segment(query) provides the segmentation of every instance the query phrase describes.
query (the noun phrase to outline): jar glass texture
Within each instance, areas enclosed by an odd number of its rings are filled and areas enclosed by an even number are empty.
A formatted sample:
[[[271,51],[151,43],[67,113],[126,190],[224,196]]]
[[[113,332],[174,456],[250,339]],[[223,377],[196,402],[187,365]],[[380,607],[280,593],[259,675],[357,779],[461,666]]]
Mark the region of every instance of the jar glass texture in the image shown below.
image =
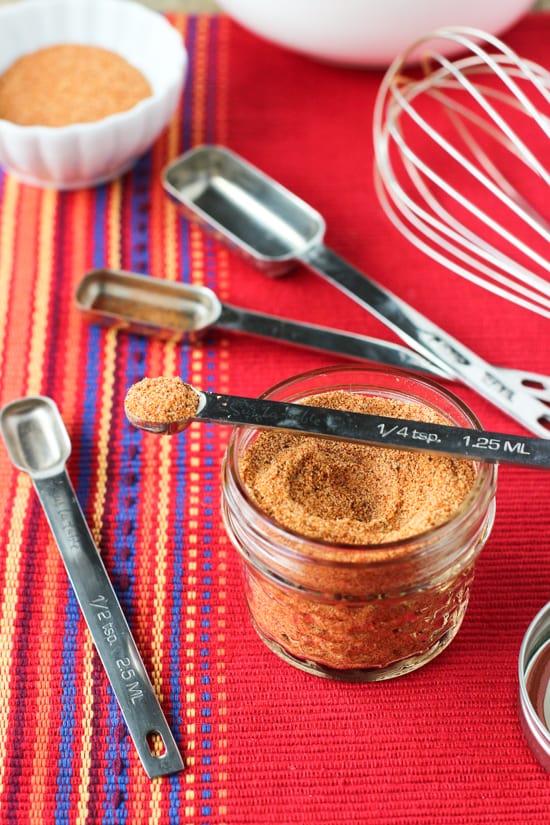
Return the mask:
[[[427,663],[446,648],[458,632],[467,607],[477,557],[490,535],[495,513],[496,465],[475,462],[476,479],[465,501],[447,522],[407,539],[375,545],[337,544],[303,536],[273,521],[251,498],[240,474],[240,458],[259,433],[249,428],[236,429],[231,436],[224,462],[222,488],[222,511],[227,534],[241,557],[248,606],[253,626],[269,648],[292,665],[319,676],[348,681],[375,681],[402,675]],[[423,405],[443,415],[450,423],[469,428],[480,428],[479,420],[459,398],[431,380],[400,370],[352,366],[321,369],[295,376],[266,391],[262,397],[295,402],[326,392],[342,391]]]

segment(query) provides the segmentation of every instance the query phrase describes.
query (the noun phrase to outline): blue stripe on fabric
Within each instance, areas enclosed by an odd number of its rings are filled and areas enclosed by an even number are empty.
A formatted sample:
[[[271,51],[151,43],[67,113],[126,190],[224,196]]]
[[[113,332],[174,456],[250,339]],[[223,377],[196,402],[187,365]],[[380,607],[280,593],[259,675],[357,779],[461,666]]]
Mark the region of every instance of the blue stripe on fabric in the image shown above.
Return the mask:
[[[192,146],[193,118],[194,106],[193,93],[195,86],[194,76],[195,72],[197,21],[195,17],[191,16],[188,21],[186,40],[186,47],[188,54],[188,72],[183,93],[182,104],[182,119],[181,124],[182,146],[182,152],[188,149]]]
[[[71,805],[73,770],[73,762],[75,755],[75,736],[77,697],[76,671],[77,643],[79,630],[80,610],[72,586],[68,584],[64,624],[63,645],[61,671],[61,699],[62,709],[60,727],[60,744],[58,758],[56,802],[54,817],[55,823],[66,823]],[[98,385],[94,377],[100,355],[101,331],[97,328],[90,326],[86,359],[83,407],[82,444],[78,469],[78,481],[77,496],[83,510],[86,511],[90,500],[91,487],[90,454],[94,437],[97,412]],[[96,201],[96,224],[94,228],[94,236],[102,236],[103,230],[100,197]]]
[[[62,696],[61,705],[60,733],[57,771],[56,806],[54,816],[55,823],[67,823],[71,807],[71,799],[75,737],[74,737],[76,718],[76,694],[75,663],[77,647],[77,639],[79,623],[79,608],[71,586],[69,587],[65,614],[64,629],[64,643],[61,668],[61,692]]]
[[[112,556],[112,574],[122,607],[131,629],[134,612],[135,596],[135,569],[139,538],[135,528],[138,521],[140,490],[142,433],[123,419],[119,431],[121,453],[124,457],[115,506],[114,545]],[[128,761],[133,743],[122,718],[119,706],[113,691],[109,690],[108,713],[110,732],[107,742],[104,778],[105,806],[104,823],[108,825],[115,822],[119,825],[128,821],[127,799],[129,782]],[[151,152],[147,152],[137,163],[132,172],[125,180],[124,198],[130,198],[130,225],[126,230],[130,232],[131,242],[128,260],[121,261],[124,268],[145,273],[150,271],[148,206],[150,194],[151,166]],[[125,339],[125,393],[129,386],[142,378],[147,346],[146,339],[129,334]]]

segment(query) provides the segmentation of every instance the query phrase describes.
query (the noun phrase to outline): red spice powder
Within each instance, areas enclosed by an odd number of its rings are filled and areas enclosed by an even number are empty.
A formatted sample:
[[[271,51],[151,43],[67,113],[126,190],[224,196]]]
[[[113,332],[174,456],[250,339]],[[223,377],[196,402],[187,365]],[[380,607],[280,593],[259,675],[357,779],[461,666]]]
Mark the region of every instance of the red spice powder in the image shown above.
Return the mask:
[[[25,126],[38,125],[58,127],[76,123],[97,121],[110,115],[130,109],[140,101],[152,95],[152,88],[141,72],[116,53],[100,47],[75,44],[60,44],[35,51],[15,61],[0,77],[0,118]]]
[[[129,417],[137,420],[155,423],[166,423],[179,421],[194,417],[198,409],[200,397],[194,388],[182,381],[180,377],[161,377],[145,378],[130,387],[125,399],[125,410]]]

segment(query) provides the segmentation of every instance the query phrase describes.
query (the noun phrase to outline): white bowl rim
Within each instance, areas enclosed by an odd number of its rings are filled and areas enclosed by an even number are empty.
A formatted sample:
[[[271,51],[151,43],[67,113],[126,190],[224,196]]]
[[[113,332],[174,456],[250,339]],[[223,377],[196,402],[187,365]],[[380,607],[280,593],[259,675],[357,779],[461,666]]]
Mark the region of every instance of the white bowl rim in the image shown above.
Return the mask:
[[[0,129],[16,137],[18,133],[28,135],[31,131],[38,136],[43,135],[53,136],[62,133],[64,137],[82,132],[100,131],[111,124],[125,118],[146,116],[149,109],[156,107],[161,99],[175,91],[183,84],[188,63],[188,54],[180,34],[161,14],[133,0],[19,0],[0,7],[0,32],[2,17],[32,15],[33,9],[49,7],[63,8],[76,3],[92,8],[107,7],[114,3],[123,3],[130,13],[140,15],[163,28],[165,35],[173,39],[174,53],[171,57],[173,71],[164,88],[153,92],[150,96],[141,100],[130,109],[114,113],[98,120],[68,124],[63,126],[31,125],[21,125],[0,117]],[[35,49],[41,48],[38,41]]]

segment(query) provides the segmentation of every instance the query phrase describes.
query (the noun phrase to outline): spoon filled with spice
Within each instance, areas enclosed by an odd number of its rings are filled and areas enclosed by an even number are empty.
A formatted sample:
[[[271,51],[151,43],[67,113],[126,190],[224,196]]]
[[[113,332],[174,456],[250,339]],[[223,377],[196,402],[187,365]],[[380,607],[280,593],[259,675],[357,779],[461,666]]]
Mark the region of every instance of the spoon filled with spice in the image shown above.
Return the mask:
[[[292,432],[384,447],[444,454],[466,459],[475,459],[493,463],[503,462],[550,470],[550,440],[499,433],[429,422],[316,406],[306,403],[301,404],[201,391],[177,377],[160,377],[143,379],[130,387],[125,400],[125,413],[130,423],[138,428],[155,433],[174,434],[186,429],[192,421],[208,422]]]

